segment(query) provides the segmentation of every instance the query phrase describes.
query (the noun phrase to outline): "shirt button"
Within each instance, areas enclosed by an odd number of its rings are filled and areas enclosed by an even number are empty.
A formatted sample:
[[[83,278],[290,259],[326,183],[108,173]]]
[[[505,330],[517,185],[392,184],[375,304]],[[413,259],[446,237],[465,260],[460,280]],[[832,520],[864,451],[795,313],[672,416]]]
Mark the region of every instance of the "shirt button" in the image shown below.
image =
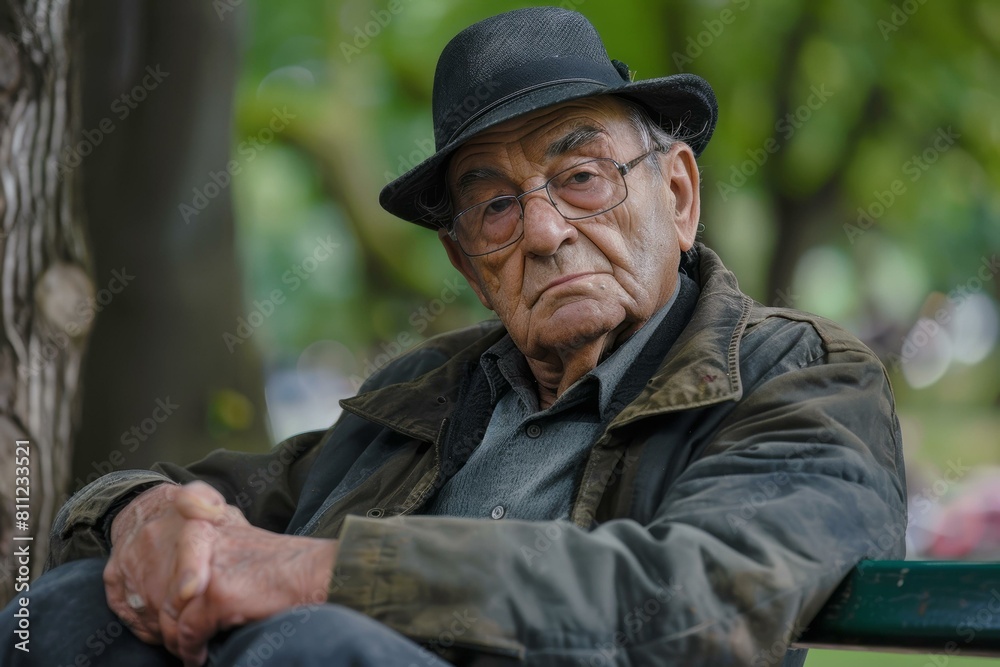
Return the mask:
[[[384,514],[384,510],[381,508],[372,508],[367,511],[367,518],[381,518]]]
[[[502,519],[505,513],[505,508],[501,505],[497,505],[492,509],[491,514],[491,518],[495,520]]]
[[[526,430],[526,434],[531,438],[536,438],[540,436],[542,432],[541,427],[533,423],[528,426]]]

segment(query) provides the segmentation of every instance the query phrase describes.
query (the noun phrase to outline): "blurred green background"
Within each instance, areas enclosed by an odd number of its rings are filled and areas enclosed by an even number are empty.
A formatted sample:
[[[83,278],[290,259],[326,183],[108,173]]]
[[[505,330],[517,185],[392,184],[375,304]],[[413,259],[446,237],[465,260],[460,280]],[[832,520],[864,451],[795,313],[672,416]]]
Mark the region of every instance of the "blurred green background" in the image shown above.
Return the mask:
[[[1000,4],[987,0],[965,2],[776,1],[565,0],[595,23],[612,57],[626,62],[641,80],[688,70],[710,80],[719,98],[720,118],[712,143],[701,158],[703,238],[738,276],[742,289],[762,303],[800,308],[830,317],[853,331],[885,360],[895,390],[908,461],[911,502],[911,555],[995,556],[986,501],[971,503],[984,511],[960,522],[948,520],[956,498],[994,489],[991,465],[1000,462],[1000,352],[997,347],[1000,274]],[[237,168],[219,200],[232,196],[235,245],[242,273],[243,304],[227,316],[225,331],[209,330],[214,352],[188,359],[190,368],[235,351],[259,354],[267,408],[250,391],[219,384],[187,407],[210,444],[251,447],[243,429],[267,427],[269,441],[330,424],[340,412],[337,404],[375,370],[427,337],[489,316],[449,263],[434,233],[388,216],[376,203],[380,187],[433,152],[430,102],[435,59],[451,36],[478,19],[512,8],[549,3],[434,0],[215,0],[198,20],[232,29],[235,89],[230,155]],[[816,651],[807,665],[935,665],[927,655],[894,656]],[[177,457],[163,429],[130,462]],[[214,209],[194,214],[173,204],[170,229],[190,231]],[[209,192],[204,170],[179,196],[188,205]],[[948,525],[972,526],[972,533],[947,534]],[[951,658],[949,665],[984,664],[982,660]],[[215,89],[224,98],[230,85],[222,76]],[[97,465],[81,463],[77,479]],[[129,425],[112,421],[110,433]]]

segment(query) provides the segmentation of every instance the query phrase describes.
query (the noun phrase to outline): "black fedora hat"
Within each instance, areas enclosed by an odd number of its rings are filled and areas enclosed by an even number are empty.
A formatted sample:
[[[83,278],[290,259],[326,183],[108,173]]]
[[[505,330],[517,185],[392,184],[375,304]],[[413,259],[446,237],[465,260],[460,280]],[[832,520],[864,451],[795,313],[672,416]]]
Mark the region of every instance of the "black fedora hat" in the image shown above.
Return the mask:
[[[510,11],[478,22],[459,33],[443,50],[436,68],[432,102],[436,153],[382,188],[379,200],[383,208],[401,218],[436,230],[443,222],[427,210],[441,198],[444,187],[443,170],[453,152],[471,137],[491,127],[536,110],[583,97],[611,94],[639,103],[662,128],[681,133],[696,155],[700,155],[711,137],[717,118],[717,102],[712,88],[704,79],[688,73],[632,82],[626,65],[610,59],[596,30],[582,14],[555,7],[537,7]]]

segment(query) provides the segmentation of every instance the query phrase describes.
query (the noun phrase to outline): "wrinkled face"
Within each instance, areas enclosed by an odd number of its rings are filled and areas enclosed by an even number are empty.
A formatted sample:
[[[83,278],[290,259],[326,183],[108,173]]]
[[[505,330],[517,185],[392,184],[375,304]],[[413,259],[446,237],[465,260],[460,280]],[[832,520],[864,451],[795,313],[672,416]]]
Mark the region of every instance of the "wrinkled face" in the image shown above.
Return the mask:
[[[629,194],[622,204],[596,217],[568,221],[551,203],[544,188],[523,197],[523,238],[504,249],[478,257],[468,257],[443,231],[440,235],[453,264],[464,274],[486,307],[494,310],[525,356],[541,358],[554,351],[576,348],[610,333],[629,331],[641,325],[671,297],[676,284],[680,253],[692,246],[699,215],[697,173],[691,149],[679,142],[666,153],[655,153],[635,166],[625,178]],[[452,157],[446,177],[456,212],[495,196],[520,194],[544,184],[553,175],[587,159],[611,157],[621,165],[647,152],[621,100],[598,96],[547,108],[484,131],[465,143]]]

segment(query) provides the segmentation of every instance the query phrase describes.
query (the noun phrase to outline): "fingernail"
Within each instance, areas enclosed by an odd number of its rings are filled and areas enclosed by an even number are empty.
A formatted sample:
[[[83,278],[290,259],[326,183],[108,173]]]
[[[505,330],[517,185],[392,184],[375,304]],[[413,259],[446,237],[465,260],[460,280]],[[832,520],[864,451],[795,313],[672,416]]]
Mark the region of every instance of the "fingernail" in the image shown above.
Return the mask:
[[[200,496],[196,496],[192,499],[194,503],[205,509],[213,510],[217,509],[219,505],[215,498],[207,499]]]

